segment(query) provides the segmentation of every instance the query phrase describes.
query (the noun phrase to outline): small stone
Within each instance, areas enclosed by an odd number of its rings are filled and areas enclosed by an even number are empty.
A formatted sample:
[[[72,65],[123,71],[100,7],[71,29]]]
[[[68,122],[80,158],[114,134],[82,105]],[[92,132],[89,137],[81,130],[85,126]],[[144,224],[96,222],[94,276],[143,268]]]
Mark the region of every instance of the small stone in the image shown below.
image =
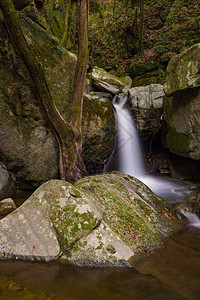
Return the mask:
[[[199,185],[197,184],[190,184],[188,188],[189,188],[190,191],[199,191]]]
[[[193,195],[189,197],[188,202],[191,203],[196,203],[198,198],[197,196]]]
[[[4,207],[11,208],[15,209],[16,207],[15,203],[14,202],[11,198],[7,198],[5,199],[0,201],[0,204],[4,206]]]
[[[186,212],[192,212],[192,210],[190,206],[188,204],[184,203],[180,203],[175,206],[175,210],[184,215]]]
[[[159,170],[161,174],[166,175],[170,175],[170,171],[169,170],[164,168],[160,168]]]

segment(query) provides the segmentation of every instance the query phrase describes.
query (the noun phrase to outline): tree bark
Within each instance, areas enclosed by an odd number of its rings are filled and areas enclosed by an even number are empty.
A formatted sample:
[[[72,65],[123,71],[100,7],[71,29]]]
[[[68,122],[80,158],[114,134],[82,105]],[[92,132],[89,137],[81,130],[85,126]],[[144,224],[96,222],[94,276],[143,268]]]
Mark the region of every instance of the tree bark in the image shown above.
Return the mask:
[[[0,0],[0,7],[2,10],[6,26],[13,43],[24,63],[28,71],[33,82],[35,92],[40,105],[49,124],[53,130],[58,142],[59,149],[60,173],[61,179],[66,180],[72,183],[83,176],[85,174],[85,170],[82,158],[80,153],[80,149],[77,145],[77,139],[73,127],[64,120],[58,111],[53,101],[47,85],[44,73],[42,68],[32,53],[23,34],[19,19],[11,0]]]
[[[87,23],[88,11],[87,0],[79,0],[78,4],[79,6],[78,32],[78,53],[75,74],[73,92],[73,105],[71,123],[76,128],[76,132],[79,136],[78,139],[80,143],[81,141],[82,115],[83,97],[85,82],[86,75],[87,71],[88,55],[88,30]]]

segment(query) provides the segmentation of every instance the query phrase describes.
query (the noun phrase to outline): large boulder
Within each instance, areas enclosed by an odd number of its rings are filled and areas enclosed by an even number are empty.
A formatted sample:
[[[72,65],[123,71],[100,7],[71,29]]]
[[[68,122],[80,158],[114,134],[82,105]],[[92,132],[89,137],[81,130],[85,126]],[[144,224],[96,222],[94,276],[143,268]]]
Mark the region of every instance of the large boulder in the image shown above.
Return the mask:
[[[159,132],[160,128],[161,128],[161,124],[160,120],[163,113],[163,101],[164,93],[163,86],[158,84],[153,84],[146,86],[142,86],[136,87],[129,89],[129,107],[137,126],[139,132],[143,141],[148,143],[154,139]]]
[[[1,46],[0,48],[5,50],[0,57],[0,75],[1,79],[0,98],[1,103],[0,108],[0,138],[1,142],[0,147],[1,159],[12,172],[16,175],[18,182],[23,184],[23,188],[27,187],[36,186],[52,178],[58,178],[59,174],[58,153],[57,143],[53,133],[46,121],[36,98],[35,97],[31,79],[22,61],[12,46],[2,23],[0,24]],[[51,95],[62,116],[68,121],[70,120],[73,82],[76,63],[76,56],[65,50],[56,39],[41,27],[21,14],[20,19],[25,36],[33,53],[43,68]],[[114,116],[110,103],[101,101],[96,99],[89,105],[86,99],[83,109],[83,125],[85,132],[83,132],[84,139],[83,154],[86,160],[93,153],[88,166],[88,172],[99,172],[103,170],[103,165],[108,158],[112,151],[113,130]],[[109,146],[105,146],[106,150],[104,154],[104,144],[102,144],[107,142]],[[94,118],[97,117],[98,121],[94,127]],[[99,157],[103,154],[102,159]]]
[[[121,79],[107,72],[103,69],[96,66],[95,66],[92,71],[91,75],[92,83],[97,91],[104,91],[109,92],[115,95],[116,94],[120,93],[123,89],[127,89],[131,87],[132,81],[128,76]]]
[[[200,85],[200,58],[199,60],[200,54],[200,43],[191,47],[180,54],[173,57],[171,59],[169,62],[167,69],[167,75],[166,82],[164,86],[166,95],[170,96],[176,92],[191,88],[199,87]]]
[[[168,96],[164,100],[164,117],[166,124],[166,137],[164,142],[171,152],[194,159],[199,160],[200,158],[200,122],[199,118],[200,112],[200,62],[199,58],[200,56],[200,44],[197,44],[180,54],[171,59],[168,68],[168,74],[165,87],[165,91]]]
[[[40,186],[28,200],[19,208],[0,221],[0,259],[9,258],[35,260],[53,260],[61,257],[65,262],[77,265],[98,266],[129,266],[142,254],[162,245],[163,236],[168,236],[180,227],[179,223],[173,210],[140,181],[130,176],[116,172],[105,175],[98,175],[82,179],[72,185],[64,181],[56,180],[49,181]]]

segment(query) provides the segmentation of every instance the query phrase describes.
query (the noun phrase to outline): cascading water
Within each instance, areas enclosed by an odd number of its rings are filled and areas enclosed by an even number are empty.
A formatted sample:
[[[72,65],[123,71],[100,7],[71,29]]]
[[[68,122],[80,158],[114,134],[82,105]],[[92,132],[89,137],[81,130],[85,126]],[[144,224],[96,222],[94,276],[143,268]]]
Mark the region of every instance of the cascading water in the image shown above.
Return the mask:
[[[184,201],[187,197],[189,193],[188,187],[189,183],[187,182],[160,176],[151,176],[146,173],[144,165],[143,153],[142,149],[135,125],[132,117],[130,113],[126,107],[127,96],[123,94],[116,96],[113,100],[113,104],[115,108],[117,125],[117,137],[115,149],[110,161],[104,169],[105,172],[115,170],[117,170],[129,175],[131,175],[137,178],[147,185],[153,192],[173,205]],[[114,160],[117,160],[117,162],[113,163]]]
[[[190,225],[195,227],[200,228],[200,221],[199,217],[195,214],[190,212],[185,212],[184,215],[186,216],[190,223]]]
[[[127,95],[121,95],[119,103],[117,96],[113,100],[113,104],[116,110],[116,115],[118,131],[118,146],[119,168],[121,172],[131,175],[136,177],[144,175],[145,171],[140,142],[138,137],[136,128],[132,119],[130,112],[124,107],[126,103],[127,99]]]

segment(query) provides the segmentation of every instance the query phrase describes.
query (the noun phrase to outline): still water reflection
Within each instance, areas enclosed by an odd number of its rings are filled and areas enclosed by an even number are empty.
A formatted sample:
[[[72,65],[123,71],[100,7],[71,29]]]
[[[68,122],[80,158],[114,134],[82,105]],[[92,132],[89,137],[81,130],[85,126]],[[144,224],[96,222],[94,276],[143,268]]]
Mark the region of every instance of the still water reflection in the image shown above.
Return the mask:
[[[45,264],[24,262],[8,261],[0,261],[0,276],[8,276],[23,286],[33,290],[38,293],[45,293],[51,296],[56,296],[60,299],[79,299],[88,300],[93,299],[97,300],[118,299],[126,300],[131,299],[159,299],[199,299],[200,291],[200,230],[187,226],[186,229],[175,236],[166,240],[165,248],[157,251],[136,265],[135,269],[117,269],[110,268],[106,269],[88,268],[80,268],[62,265],[57,263],[51,263]]]

